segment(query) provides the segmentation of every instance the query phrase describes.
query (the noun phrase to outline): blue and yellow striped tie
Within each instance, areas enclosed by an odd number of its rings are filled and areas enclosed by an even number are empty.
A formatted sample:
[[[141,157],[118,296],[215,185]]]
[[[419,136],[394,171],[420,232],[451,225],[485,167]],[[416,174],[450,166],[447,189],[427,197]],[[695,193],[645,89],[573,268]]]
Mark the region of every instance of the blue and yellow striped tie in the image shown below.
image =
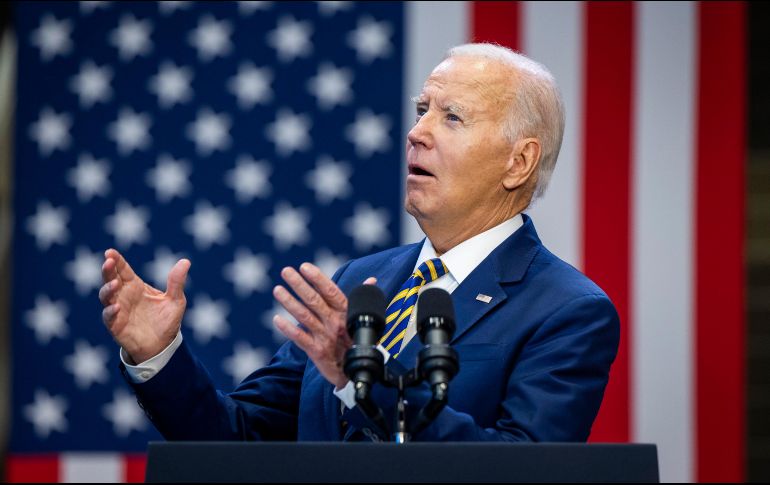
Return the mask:
[[[448,269],[439,258],[424,261],[405,283],[390,303],[386,311],[386,325],[384,334],[379,342],[394,358],[398,356],[410,317],[417,301],[420,288],[426,284],[431,282],[448,273]]]

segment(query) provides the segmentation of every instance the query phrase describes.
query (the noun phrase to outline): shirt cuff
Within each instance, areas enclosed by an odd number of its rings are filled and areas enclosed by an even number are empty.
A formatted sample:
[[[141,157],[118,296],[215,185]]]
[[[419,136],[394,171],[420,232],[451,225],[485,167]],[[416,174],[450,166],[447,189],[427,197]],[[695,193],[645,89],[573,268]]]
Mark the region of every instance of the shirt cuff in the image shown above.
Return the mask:
[[[336,387],[333,391],[334,395],[349,409],[352,409],[356,406],[354,385],[352,381],[350,381],[341,389],[337,391]],[[389,360],[390,356],[389,352],[385,348],[380,345],[377,345],[377,349],[383,354],[385,364]]]
[[[134,365],[128,363],[131,359],[122,347],[120,350],[120,358],[126,369],[127,374],[134,383],[139,384],[146,382],[156,375],[163,369],[180,346],[182,342],[182,335],[180,330],[173,341],[160,353],[144,362]]]

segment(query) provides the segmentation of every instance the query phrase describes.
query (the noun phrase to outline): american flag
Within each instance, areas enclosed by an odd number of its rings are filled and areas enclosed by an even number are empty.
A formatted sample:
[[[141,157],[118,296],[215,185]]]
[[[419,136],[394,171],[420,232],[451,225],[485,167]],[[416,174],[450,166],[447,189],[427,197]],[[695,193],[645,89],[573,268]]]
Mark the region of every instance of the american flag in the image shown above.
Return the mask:
[[[16,127],[13,347],[13,422],[10,446],[10,479],[19,479],[44,469],[46,460],[56,459],[57,474],[43,480],[82,480],[117,467],[118,472],[101,478],[137,478],[120,454],[144,453],[148,440],[160,440],[118,372],[118,349],[101,323],[98,291],[104,249],[116,246],[146,281],[164,290],[167,272],[178,258],[187,257],[194,263],[186,290],[189,305],[182,325],[185,337],[205,363],[221,390],[232,389],[243,377],[265,364],[283,340],[271,323],[276,305],[270,293],[282,267],[312,260],[330,275],[346,260],[399,243],[402,75],[401,52],[402,5],[396,3],[144,2],[18,2],[15,14],[19,50]]]
[[[590,441],[657,443],[663,481],[741,481],[744,477],[745,441],[743,272],[743,175],[745,143],[746,8],[743,2],[450,2],[367,3],[111,4],[17,4],[19,70],[16,151],[16,225],[13,327],[14,371],[11,473],[29,463],[51,471],[44,480],[79,478],[85,469],[116,479],[140,478],[145,441],[157,438],[138,414],[114,369],[118,353],[99,324],[94,271],[77,270],[111,244],[123,249],[142,275],[160,285],[172,258],[183,254],[193,260],[184,333],[224,388],[234,386],[234,361],[251,371],[277,345],[261,318],[273,305],[266,293],[281,266],[308,260],[341,260],[421,237],[414,223],[400,208],[401,148],[414,111],[408,102],[448,47],[473,40],[493,41],[529,54],[554,72],[567,104],[567,131],[548,194],[529,211],[545,245],[603,286],[618,308],[622,321],[621,349]],[[78,380],[69,357],[79,352],[97,363]],[[37,401],[43,425],[32,424]],[[93,455],[98,449],[118,454]]]

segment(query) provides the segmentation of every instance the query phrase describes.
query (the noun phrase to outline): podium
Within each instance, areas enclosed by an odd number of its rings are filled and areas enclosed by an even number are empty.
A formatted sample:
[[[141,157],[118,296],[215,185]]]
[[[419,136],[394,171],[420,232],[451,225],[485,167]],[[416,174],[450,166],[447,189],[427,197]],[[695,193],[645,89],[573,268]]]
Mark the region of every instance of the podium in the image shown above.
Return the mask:
[[[492,482],[659,482],[657,448],[652,444],[519,443],[347,443],[227,442],[151,442],[149,446],[146,482],[256,482],[336,482],[340,483],[415,482],[475,483]]]

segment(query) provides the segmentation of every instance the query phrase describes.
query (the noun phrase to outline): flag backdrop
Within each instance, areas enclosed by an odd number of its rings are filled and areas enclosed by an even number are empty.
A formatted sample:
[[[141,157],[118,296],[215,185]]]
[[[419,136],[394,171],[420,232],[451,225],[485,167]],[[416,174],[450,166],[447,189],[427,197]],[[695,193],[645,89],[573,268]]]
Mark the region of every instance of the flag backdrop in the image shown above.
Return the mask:
[[[158,438],[117,373],[118,352],[101,323],[97,292],[102,251],[111,245],[123,251],[144,279],[163,288],[167,270],[182,254],[192,260],[184,335],[225,390],[268,359],[281,341],[269,322],[275,307],[269,293],[282,267],[315,260],[329,273],[343,260],[421,237],[413,221],[401,211],[402,141],[414,115],[409,100],[449,46],[473,40],[493,41],[524,52],[549,67],[558,80],[567,106],[567,131],[549,193],[529,211],[547,247],[594,279],[614,300],[622,320],[621,346],[591,442],[656,442],[663,481],[738,481],[744,479],[745,415],[743,283],[743,180],[745,141],[746,9],[743,3],[482,2],[324,3],[16,3],[16,23],[19,48],[16,127],[12,433],[8,461],[9,480],[142,480],[146,442]]]

